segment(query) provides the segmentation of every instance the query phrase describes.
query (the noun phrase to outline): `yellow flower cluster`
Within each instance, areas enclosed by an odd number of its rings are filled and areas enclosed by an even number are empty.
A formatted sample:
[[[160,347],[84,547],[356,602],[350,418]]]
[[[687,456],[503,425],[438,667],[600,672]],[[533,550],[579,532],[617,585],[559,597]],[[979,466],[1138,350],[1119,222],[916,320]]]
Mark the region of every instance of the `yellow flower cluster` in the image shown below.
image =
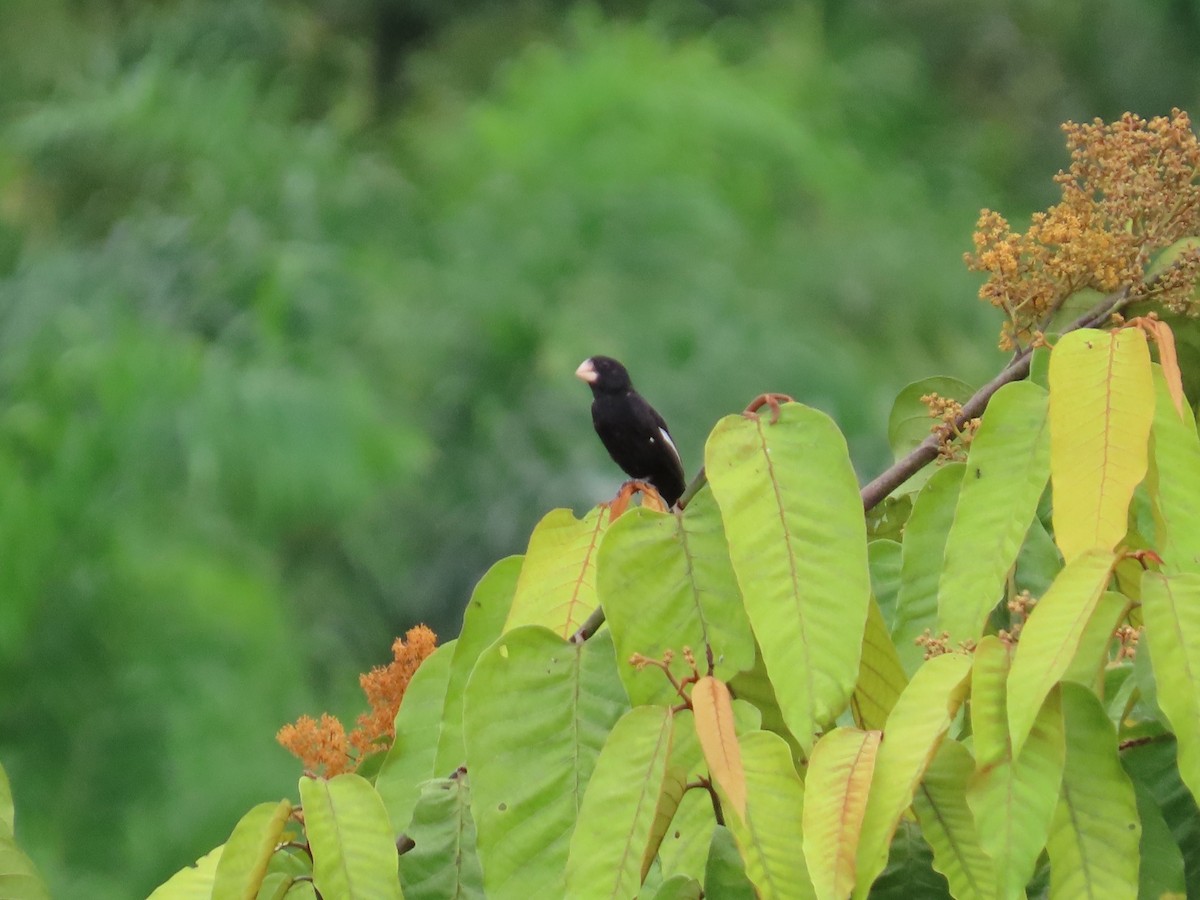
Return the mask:
[[[395,738],[394,721],[407,687],[420,664],[436,647],[436,634],[422,624],[409,630],[403,639],[397,638],[392,645],[393,662],[360,675],[360,683],[370,707],[370,712],[359,716],[354,730],[347,734],[342,723],[334,716],[324,713],[318,721],[307,715],[280,729],[276,741],[301,760],[306,771],[330,777],[352,770],[371,752],[387,749]]]
[[[1152,274],[1152,259],[1161,251],[1185,239],[1200,236],[1200,146],[1187,114],[1177,109],[1171,115],[1147,120],[1126,112],[1117,122],[1067,123],[1063,126],[1071,156],[1070,168],[1055,177],[1062,191],[1062,202],[1034,215],[1025,233],[1014,232],[1005,218],[990,210],[982,210],[974,237],[975,252],[964,255],[968,268],[988,274],[978,296],[1004,311],[1008,317],[1001,334],[1001,347],[1007,349],[1037,341],[1069,296],[1085,289],[1111,295],[1122,291],[1133,300],[1154,299],[1172,312],[1197,315],[1200,309],[1192,291],[1200,272],[1200,246],[1183,246],[1171,265]]]

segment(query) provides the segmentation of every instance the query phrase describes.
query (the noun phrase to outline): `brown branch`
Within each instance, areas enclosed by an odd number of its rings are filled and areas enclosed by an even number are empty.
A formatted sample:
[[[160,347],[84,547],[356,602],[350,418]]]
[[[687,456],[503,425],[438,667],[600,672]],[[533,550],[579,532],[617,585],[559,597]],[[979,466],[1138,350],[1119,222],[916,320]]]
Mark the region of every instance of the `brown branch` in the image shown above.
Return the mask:
[[[710,797],[713,809],[716,824],[723,826],[725,822],[720,801],[714,786],[710,778],[701,776],[695,781],[685,783],[685,790],[700,789],[706,790]]]
[[[912,451],[862,488],[860,494],[865,511],[869,511],[919,470],[937,458],[941,439],[941,431],[932,433]],[[1028,377],[1032,355],[1032,347],[1018,352],[1001,372],[981,388],[963,405],[960,413],[953,423],[953,429],[960,430],[972,419],[981,416],[994,393],[1006,384]],[[1066,327],[1063,333],[1100,324],[1132,300],[1127,289],[1104,298],[1102,302]]]

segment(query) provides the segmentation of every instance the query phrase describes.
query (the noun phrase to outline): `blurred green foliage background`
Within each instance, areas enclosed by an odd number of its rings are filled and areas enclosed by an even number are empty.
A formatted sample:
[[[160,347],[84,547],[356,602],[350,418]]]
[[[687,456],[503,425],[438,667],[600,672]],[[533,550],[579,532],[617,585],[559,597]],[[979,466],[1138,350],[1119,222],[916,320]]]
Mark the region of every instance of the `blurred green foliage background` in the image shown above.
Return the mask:
[[[553,506],[590,507],[622,480],[591,432],[587,391],[570,373],[593,352],[619,356],[668,420],[692,468],[714,421],[764,390],[786,391],[833,414],[864,477],[886,465],[885,414],[906,381],[942,371],[980,382],[999,366],[994,321],[960,260],[982,205],[1021,218],[1055,199],[1050,176],[1067,162],[1057,127],[1063,119],[1200,108],[1200,5],[1197,1],[927,0],[613,0],[603,4],[540,0],[4,0],[0,10],[0,757],[14,783],[21,840],[60,897],[138,897],[220,841],[251,803],[294,793],[298,765],[273,743],[274,730],[303,712],[358,712],[356,673],[387,660],[391,638],[420,620],[453,637],[472,583],[494,558],[520,550],[536,519]]]

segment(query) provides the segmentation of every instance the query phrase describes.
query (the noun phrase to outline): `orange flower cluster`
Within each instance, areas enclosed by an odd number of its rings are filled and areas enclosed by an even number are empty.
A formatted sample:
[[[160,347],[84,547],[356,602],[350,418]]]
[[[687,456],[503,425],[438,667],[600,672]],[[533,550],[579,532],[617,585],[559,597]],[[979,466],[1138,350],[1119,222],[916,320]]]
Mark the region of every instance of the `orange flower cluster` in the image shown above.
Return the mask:
[[[323,773],[327,777],[354,770],[368,754],[390,747],[395,736],[394,721],[405,692],[421,662],[436,649],[436,635],[423,624],[409,630],[403,639],[397,638],[392,645],[393,662],[360,675],[360,683],[370,707],[370,712],[359,716],[354,730],[347,734],[342,723],[334,716],[323,714],[319,722],[306,715],[279,730],[276,739],[283,747],[301,760],[306,771]]]
[[[976,417],[966,421],[961,429],[956,428],[954,422],[962,412],[962,403],[952,398],[945,398],[936,393],[921,396],[920,400],[928,409],[930,417],[939,420],[930,430],[939,433],[939,460],[946,461],[965,460],[971,442],[980,424],[980,418]]]
[[[982,210],[974,238],[975,251],[964,256],[969,269],[989,275],[978,295],[1009,315],[1001,334],[1002,349],[1038,340],[1068,297],[1087,288],[1107,295],[1124,290],[1134,300],[1153,299],[1175,313],[1200,315],[1200,304],[1193,296],[1193,287],[1200,276],[1200,246],[1185,246],[1169,267],[1151,275],[1152,256],[1186,238],[1200,236],[1200,146],[1187,114],[1177,109],[1169,116],[1147,120],[1128,113],[1115,123],[1064,124],[1072,165],[1054,178],[1062,189],[1062,202],[1034,215],[1027,232],[1015,233],[1004,218],[991,210]]]

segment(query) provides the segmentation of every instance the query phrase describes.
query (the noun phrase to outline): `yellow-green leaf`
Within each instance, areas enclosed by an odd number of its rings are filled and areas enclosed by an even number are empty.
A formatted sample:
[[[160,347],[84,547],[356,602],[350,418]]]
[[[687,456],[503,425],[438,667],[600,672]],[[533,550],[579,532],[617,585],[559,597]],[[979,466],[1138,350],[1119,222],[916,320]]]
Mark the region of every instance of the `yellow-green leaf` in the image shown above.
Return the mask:
[[[506,632],[525,625],[542,625],[565,639],[570,637],[598,605],[595,582],[597,552],[609,522],[609,510],[606,505],[591,509],[582,519],[576,519],[570,509],[556,509],[545,515],[531,535],[504,630]]]
[[[882,728],[888,715],[908,682],[895,645],[890,636],[878,605],[872,597],[869,606],[867,624],[864,634],[859,674],[851,700],[851,710],[858,727],[869,730]]]
[[[598,555],[597,587],[619,658],[625,660],[636,653],[659,660],[668,647],[676,651],[672,667],[678,678],[687,675],[681,648],[690,647],[701,660],[711,647],[717,678],[727,679],[754,665],[755,645],[728,551],[719,509],[709,489],[702,489],[680,514],[663,514],[645,507],[628,509],[606,533]],[[658,669],[621,666],[620,675],[634,704],[679,702],[670,683]]]
[[[726,417],[715,428],[706,445],[706,474],[721,510],[732,562],[754,632],[787,725],[806,752],[811,749],[815,732],[843,712],[856,682],[870,590],[865,527],[859,490],[844,438],[827,415],[799,404],[787,403],[774,426],[766,418]]]
[[[855,897],[865,897],[887,861],[889,843],[902,814],[911,805],[914,791],[932,757],[965,698],[972,659],[962,654],[945,654],[929,660],[916,672],[889,716],[878,755],[858,847]]]
[[[1053,521],[1056,541],[1068,564],[1090,549],[1113,550],[1127,532],[1127,513],[1134,489],[1146,477],[1149,435],[1155,409],[1155,394],[1145,333],[1130,328],[1111,332],[1083,328],[1066,334],[1053,349],[1050,365],[1051,466],[1054,504]]]
[[[381,900],[401,900],[396,842],[383,802],[369,782],[356,774],[346,773],[329,780],[301,777],[299,788],[304,810],[305,826],[313,861],[313,884],[323,897],[332,898],[372,897]]]
[[[1191,409],[1186,406],[1179,412],[1170,400],[1168,385],[1159,366],[1154,366],[1154,376],[1157,399],[1153,428],[1151,473],[1147,480],[1154,506],[1159,537],[1157,544],[1166,572],[1200,572],[1200,441]]]
[[[629,711],[616,723],[599,755],[581,805],[566,865],[566,895],[578,899],[635,896],[656,854],[660,842],[684,792],[685,774],[669,765],[675,725],[674,713],[665,707],[640,706]]]
[[[863,731],[847,728],[837,728],[823,736],[816,744],[808,766],[803,817],[803,849],[817,897],[823,900],[846,897],[854,887],[856,852],[881,735],[880,731]]]
[[[1075,900],[1079,898],[1123,900],[1137,896],[1140,828],[1133,788],[1118,758],[1115,732],[1098,699],[1089,690],[1072,683],[1064,683],[1062,690],[1064,719],[1066,724],[1066,759],[1060,796],[1047,843],[1051,866],[1050,900]]]
[[[952,644],[980,638],[989,613],[1004,593],[1006,576],[1013,567],[1049,476],[1050,444],[1047,417],[1048,396],[1044,389],[1028,381],[1008,384],[994,394],[971,445],[953,521],[946,539],[942,571],[938,588],[938,632],[949,632]]]
[[[612,728],[629,706],[617,673],[611,638],[606,630],[581,644],[571,644],[543,627],[526,626],[504,634],[481,654],[466,688],[464,703],[464,732],[471,785],[471,809],[477,832],[477,847],[489,900],[563,896],[565,871],[571,836],[594,765]]]
[[[975,819],[981,845],[994,863],[997,897],[1007,900],[1024,897],[1024,887],[1030,880],[1046,840],[1058,793],[1064,761],[1064,742],[1061,708],[1058,690],[1052,690],[1037,717],[1019,758],[1013,760],[1007,741],[1007,726],[1003,701],[1005,670],[993,671],[997,658],[981,667],[977,650],[972,686],[972,728],[988,720],[988,731],[999,730],[999,737],[988,738],[988,744],[1002,740],[1003,753],[985,763],[980,757],[979,767],[967,790],[966,798]],[[980,733],[976,730],[976,750],[980,747]],[[976,706],[982,701],[989,708],[981,710]],[[999,701],[998,711],[990,708]]]
[[[729,816],[727,824],[733,833],[748,875],[762,900],[816,900],[802,851],[801,813],[804,803],[804,789],[792,761],[791,753],[785,741],[773,733],[757,731],[741,737],[741,750],[745,773],[747,796],[745,817]]]
[[[1013,753],[1018,755],[1047,694],[1066,673],[1077,651],[1086,628],[1108,584],[1114,560],[1112,553],[1106,550],[1089,550],[1078,556],[1061,571],[1049,590],[1036,604],[1022,631],[1007,682],[1008,721]]]
[[[292,803],[285,799],[278,802],[258,804],[245,814],[235,827],[227,842],[217,864],[212,892],[212,900],[241,900],[255,897],[266,873],[268,865],[292,812]]]
[[[914,642],[924,631],[935,627],[938,611],[937,597],[945,546],[963,479],[965,464],[953,462],[937,470],[918,494],[904,532],[901,563],[900,582],[892,628],[892,636],[905,671],[910,674],[920,666],[924,658],[924,650]]]
[[[1195,797],[1200,797],[1200,574],[1188,572],[1172,576],[1149,573],[1143,578],[1142,609],[1145,625],[1145,634],[1154,671],[1158,704],[1170,722],[1178,741],[1178,764],[1181,778]]]
[[[953,740],[944,740],[932,760],[914,797],[914,807],[924,835],[932,848],[934,868],[946,877],[954,897],[960,900],[992,900],[996,892],[992,862],[981,845],[974,818],[966,800],[966,788],[974,770],[974,761],[965,747]]]

